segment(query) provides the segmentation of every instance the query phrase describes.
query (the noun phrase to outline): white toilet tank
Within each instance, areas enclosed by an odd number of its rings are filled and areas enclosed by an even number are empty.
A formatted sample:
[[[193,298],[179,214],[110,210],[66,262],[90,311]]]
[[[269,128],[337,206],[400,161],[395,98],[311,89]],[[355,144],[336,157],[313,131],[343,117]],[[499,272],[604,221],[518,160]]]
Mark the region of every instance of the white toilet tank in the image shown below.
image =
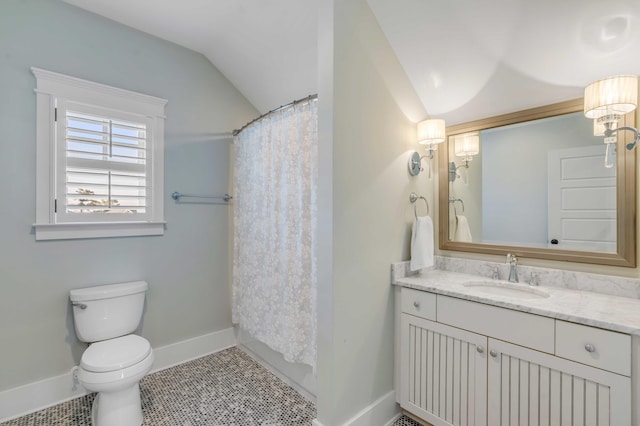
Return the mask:
[[[131,282],[98,286],[71,290],[70,295],[76,332],[78,339],[84,342],[96,342],[130,334],[139,326],[143,311],[145,295],[148,285],[145,281]]]

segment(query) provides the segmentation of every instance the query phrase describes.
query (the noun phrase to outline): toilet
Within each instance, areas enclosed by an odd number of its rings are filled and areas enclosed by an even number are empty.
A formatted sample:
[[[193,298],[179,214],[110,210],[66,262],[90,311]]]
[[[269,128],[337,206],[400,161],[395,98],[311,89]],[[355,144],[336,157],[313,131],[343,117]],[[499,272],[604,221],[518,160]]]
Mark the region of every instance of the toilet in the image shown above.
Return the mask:
[[[144,338],[133,333],[137,328],[142,317],[147,283],[143,281],[130,282],[98,286],[71,290],[70,295],[76,333],[79,340],[90,344],[83,354],[77,372],[78,381],[86,390],[98,393],[92,405],[92,426],[140,426],[143,420],[140,395],[139,382],[151,369],[154,359],[154,354],[149,342]]]

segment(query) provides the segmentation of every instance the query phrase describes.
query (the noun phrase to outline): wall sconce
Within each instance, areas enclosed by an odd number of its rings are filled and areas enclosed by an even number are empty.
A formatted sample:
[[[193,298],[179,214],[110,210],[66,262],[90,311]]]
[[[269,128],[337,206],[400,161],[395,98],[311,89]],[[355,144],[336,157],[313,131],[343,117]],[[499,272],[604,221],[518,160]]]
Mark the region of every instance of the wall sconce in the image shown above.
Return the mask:
[[[473,160],[472,156],[479,154],[480,148],[480,138],[479,133],[468,133],[456,136],[454,139],[454,151],[456,156],[463,157],[463,164],[456,166],[455,162],[449,162],[449,181],[454,182],[457,177],[457,170],[460,168],[469,168],[469,162]]]
[[[427,149],[427,154],[422,156],[417,152],[413,152],[409,160],[409,171],[412,176],[416,176],[422,171],[421,162],[423,158],[433,159],[434,152],[437,150],[437,144],[444,142],[446,132],[445,121],[442,119],[428,119],[417,123],[417,139],[419,144],[424,145]]]
[[[618,123],[622,116],[636,109],[638,101],[638,76],[614,76],[593,82],[585,88],[584,97],[584,114],[587,118],[594,119],[594,135],[603,135],[606,147],[605,158],[605,167],[609,168],[615,166],[614,156],[617,139],[616,134],[623,129],[635,133],[634,141],[626,145],[627,150],[634,149],[640,140],[640,134],[637,129],[627,126],[618,127]]]

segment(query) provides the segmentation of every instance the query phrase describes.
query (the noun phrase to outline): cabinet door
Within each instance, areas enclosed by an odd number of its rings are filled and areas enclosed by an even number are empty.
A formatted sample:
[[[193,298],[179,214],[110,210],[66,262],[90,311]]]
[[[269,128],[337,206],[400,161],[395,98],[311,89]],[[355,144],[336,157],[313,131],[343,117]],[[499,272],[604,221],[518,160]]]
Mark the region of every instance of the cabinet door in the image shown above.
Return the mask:
[[[494,426],[540,425],[559,426],[629,426],[631,422],[631,383],[630,378],[497,340],[489,339],[488,380],[488,424]]]
[[[402,314],[401,323],[400,360],[400,401],[403,408],[437,426],[445,425],[466,426],[486,426],[486,337],[406,314]]]

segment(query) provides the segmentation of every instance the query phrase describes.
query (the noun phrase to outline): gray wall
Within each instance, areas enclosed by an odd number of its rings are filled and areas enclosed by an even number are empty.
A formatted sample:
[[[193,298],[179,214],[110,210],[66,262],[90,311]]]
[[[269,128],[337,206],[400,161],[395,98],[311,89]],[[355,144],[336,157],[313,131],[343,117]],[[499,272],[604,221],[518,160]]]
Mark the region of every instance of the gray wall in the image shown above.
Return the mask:
[[[0,179],[3,191],[0,212],[0,361],[0,391],[67,372],[78,360],[85,345],[76,342],[68,302],[68,291],[73,288],[132,280],[147,280],[150,284],[142,333],[156,347],[230,327],[228,248],[229,206],[207,204],[175,204],[168,196],[173,191],[200,193],[223,193],[228,191],[231,137],[227,132],[256,116],[257,112],[202,55],[81,10],[56,0],[3,0],[0,6],[0,154]],[[165,215],[168,227],[164,236],[39,242],[35,242],[31,224],[35,221],[35,80],[30,70],[33,66],[167,99],[165,154]]]

